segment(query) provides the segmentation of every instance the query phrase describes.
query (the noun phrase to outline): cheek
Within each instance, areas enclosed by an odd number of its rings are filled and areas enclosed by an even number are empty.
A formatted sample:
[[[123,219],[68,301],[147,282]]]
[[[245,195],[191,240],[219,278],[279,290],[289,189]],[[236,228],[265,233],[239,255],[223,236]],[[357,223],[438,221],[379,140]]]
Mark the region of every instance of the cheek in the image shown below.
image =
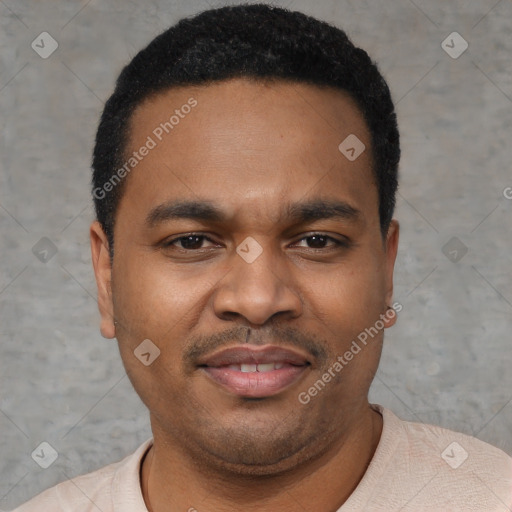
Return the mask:
[[[315,302],[322,304],[322,310],[331,313],[325,316],[336,319],[340,314],[345,317],[360,316],[368,316],[373,311],[380,311],[383,298],[383,280],[380,272],[372,265],[363,262],[357,265],[335,268],[326,272],[321,286],[315,286],[312,290],[316,297]]]
[[[164,262],[155,263],[141,257],[131,260],[126,257],[121,268],[117,269],[113,282],[114,304],[114,314],[119,324],[116,329],[121,355],[127,371],[132,371],[135,379],[144,379],[139,386],[145,387],[159,380],[163,382],[170,379],[177,383],[184,370],[181,364],[182,354],[190,333],[196,328],[205,309],[210,296],[213,280],[209,274],[201,276],[177,270]],[[144,340],[150,340],[160,352],[157,359],[147,369],[134,355]]]
[[[173,327],[183,321],[188,313],[193,314],[193,310],[198,306],[200,300],[209,289],[209,283],[203,280],[202,284],[163,262],[156,265],[153,258],[142,258],[132,259],[124,258],[123,267],[117,269],[113,282],[114,304],[116,317],[121,318],[130,326],[130,330],[139,333],[145,332],[149,335],[156,336],[173,329]]]
[[[309,298],[305,297],[310,305],[314,323],[318,323],[320,327],[328,338],[335,340],[333,347],[337,353],[344,353],[360,333],[373,326],[385,309],[384,305],[383,280],[381,274],[374,265],[366,264],[359,265],[329,271],[327,280],[318,281],[321,285],[310,287]],[[364,354],[364,358],[371,354]],[[379,338],[375,337],[375,342]],[[362,359],[360,355],[357,359]]]
[[[190,328],[188,317],[196,304],[197,287],[189,288],[169,273],[158,271],[142,258],[136,261],[125,258],[122,268],[118,267],[113,280],[114,314],[119,323],[116,331],[121,357],[130,381],[142,400],[150,410],[157,410],[162,402],[177,404],[185,392],[183,380],[183,369],[181,363],[182,345]]]

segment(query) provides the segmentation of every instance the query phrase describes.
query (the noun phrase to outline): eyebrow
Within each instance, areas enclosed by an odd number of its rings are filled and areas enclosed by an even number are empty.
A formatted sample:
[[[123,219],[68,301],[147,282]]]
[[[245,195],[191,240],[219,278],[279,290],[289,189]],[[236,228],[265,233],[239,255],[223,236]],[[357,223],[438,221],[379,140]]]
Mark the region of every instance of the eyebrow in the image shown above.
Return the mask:
[[[179,200],[161,204],[153,208],[146,217],[146,224],[150,229],[170,220],[181,219],[190,219],[202,221],[222,223],[228,220],[228,215],[211,201],[187,201]],[[287,205],[284,210],[285,217],[297,223],[305,223],[325,219],[339,219],[354,222],[361,220],[362,212],[345,201],[335,200],[316,199],[305,202],[296,202]]]

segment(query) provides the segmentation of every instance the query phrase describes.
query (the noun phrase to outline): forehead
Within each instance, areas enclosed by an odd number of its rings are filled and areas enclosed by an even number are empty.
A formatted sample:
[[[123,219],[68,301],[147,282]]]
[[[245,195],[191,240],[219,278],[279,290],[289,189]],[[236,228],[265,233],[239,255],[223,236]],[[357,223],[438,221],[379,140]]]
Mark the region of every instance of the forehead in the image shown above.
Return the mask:
[[[174,88],[145,100],[132,115],[126,152],[127,160],[134,152],[145,153],[131,172],[120,207],[127,204],[148,210],[173,199],[216,200],[229,212],[251,209],[253,216],[272,214],[276,218],[280,205],[318,196],[340,199],[369,215],[378,212],[377,195],[372,168],[370,135],[365,122],[354,101],[342,91],[305,84],[285,82],[264,82],[245,79],[235,79],[210,85]],[[345,140],[365,148],[357,158],[351,161],[341,149],[346,150]]]

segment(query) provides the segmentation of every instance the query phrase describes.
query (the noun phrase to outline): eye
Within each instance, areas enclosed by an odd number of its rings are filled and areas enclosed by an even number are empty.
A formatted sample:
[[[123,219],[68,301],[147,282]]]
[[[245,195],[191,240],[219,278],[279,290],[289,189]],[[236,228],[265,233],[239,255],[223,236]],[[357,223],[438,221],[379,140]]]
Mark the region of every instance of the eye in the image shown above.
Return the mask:
[[[327,249],[335,247],[349,247],[349,242],[345,240],[339,240],[332,237],[326,234],[322,233],[313,233],[303,238],[297,242],[299,243],[305,240],[307,244],[312,245],[311,249]],[[326,247],[326,243],[330,241],[331,245]]]
[[[167,248],[174,248],[183,251],[197,251],[201,249],[205,249],[208,247],[203,247],[203,242],[208,241],[215,245],[215,242],[205,235],[198,233],[189,233],[189,234],[174,238],[167,241],[163,242],[162,247]],[[350,244],[348,240],[339,240],[324,233],[313,233],[297,241],[294,245],[305,242],[307,246],[302,246],[313,250],[332,249],[339,247],[349,248]]]
[[[206,236],[200,234],[192,233],[184,236],[178,237],[164,242],[163,246],[167,248],[168,247],[174,247],[179,249],[188,250],[195,250],[203,248],[202,245],[205,240],[212,242],[214,242]],[[182,244],[180,246],[176,244]]]

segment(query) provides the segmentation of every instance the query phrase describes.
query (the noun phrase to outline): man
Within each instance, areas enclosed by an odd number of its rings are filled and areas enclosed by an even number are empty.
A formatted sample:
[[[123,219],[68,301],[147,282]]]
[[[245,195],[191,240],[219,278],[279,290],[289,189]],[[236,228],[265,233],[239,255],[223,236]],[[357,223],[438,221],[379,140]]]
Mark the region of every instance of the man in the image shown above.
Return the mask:
[[[393,271],[400,227],[393,216],[400,149],[394,109],[387,85],[365,51],[355,48],[341,30],[302,14],[264,5],[217,8],[183,20],[155,39],[123,71],[103,113],[95,141],[93,188],[97,217],[90,230],[93,263],[97,282],[102,335],[118,339],[121,356],[133,386],[150,411],[153,437],[126,459],[47,490],[17,510],[132,512],[217,511],[501,511],[512,511],[512,459],[500,450],[471,437],[437,427],[401,421],[391,411],[368,402],[368,392],[380,358],[384,329],[393,325],[402,305],[393,300]]]

